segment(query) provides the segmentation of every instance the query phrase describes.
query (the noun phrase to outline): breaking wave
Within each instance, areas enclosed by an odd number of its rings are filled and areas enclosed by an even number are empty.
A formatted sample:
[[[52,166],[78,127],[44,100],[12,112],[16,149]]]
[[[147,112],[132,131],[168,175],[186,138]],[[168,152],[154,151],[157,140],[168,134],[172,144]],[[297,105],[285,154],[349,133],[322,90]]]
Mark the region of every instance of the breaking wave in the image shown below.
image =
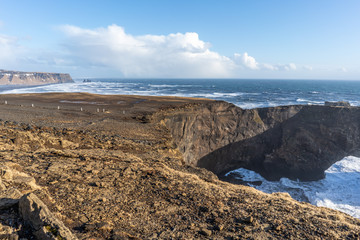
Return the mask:
[[[360,218],[360,158],[349,156],[334,164],[328,169],[325,172],[325,178],[321,180],[308,182],[295,181],[285,178],[280,179],[280,181],[268,181],[260,175],[253,171],[241,168],[230,172],[226,175],[238,179],[239,179],[260,190],[267,193],[280,192],[288,192],[295,200],[309,202],[314,205],[335,209],[346,213],[356,218]]]

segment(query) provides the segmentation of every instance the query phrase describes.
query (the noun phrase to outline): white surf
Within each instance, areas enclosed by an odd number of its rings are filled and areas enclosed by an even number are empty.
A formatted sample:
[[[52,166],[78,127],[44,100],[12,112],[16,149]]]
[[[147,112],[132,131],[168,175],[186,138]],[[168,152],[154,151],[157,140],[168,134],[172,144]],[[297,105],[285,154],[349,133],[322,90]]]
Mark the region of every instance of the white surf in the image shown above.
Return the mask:
[[[246,182],[250,185],[266,193],[279,192],[287,192],[295,199],[301,201],[307,201],[314,205],[326,207],[338,210],[346,213],[356,218],[360,218],[360,158],[349,156],[334,164],[330,168],[325,171],[325,178],[321,180],[308,182],[294,181],[283,177],[280,181],[268,181],[253,171],[241,168],[230,172],[227,175],[240,179]]]

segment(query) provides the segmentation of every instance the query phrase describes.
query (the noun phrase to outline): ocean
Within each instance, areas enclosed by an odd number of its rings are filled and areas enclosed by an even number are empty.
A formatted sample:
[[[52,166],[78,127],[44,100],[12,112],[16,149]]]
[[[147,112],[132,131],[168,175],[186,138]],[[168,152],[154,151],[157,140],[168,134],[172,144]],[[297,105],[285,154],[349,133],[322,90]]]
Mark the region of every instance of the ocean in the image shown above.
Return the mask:
[[[70,92],[86,92],[98,94],[152,95],[159,96],[175,96],[208,98],[230,102],[242,108],[254,108],[286,105],[305,104],[309,105],[322,104],[326,101],[347,101],[354,106],[360,106],[360,81],[290,80],[256,80],[234,79],[91,79],[91,82],[85,82],[81,79],[77,79],[74,83],[56,84],[52,85],[21,87],[0,87],[0,94],[19,93]],[[329,167],[325,179],[319,181],[307,182],[293,181],[283,177],[280,181],[273,182],[267,181],[258,174],[252,171],[244,169],[237,169],[227,174],[247,182],[251,186],[268,193],[277,192],[287,192],[294,198],[300,201],[306,201],[318,206],[323,206],[339,210],[360,219],[360,158],[349,156]]]
[[[118,94],[172,96],[198,97],[229,101],[242,108],[251,108],[297,104],[322,104],[326,101],[348,101],[355,106],[360,106],[360,81],[333,81],[311,80],[262,80],[228,79],[121,79],[91,79],[91,82],[83,82],[83,79],[79,79],[72,83],[16,88],[18,89],[0,88],[0,93],[15,93],[68,92],[86,92],[100,94]]]

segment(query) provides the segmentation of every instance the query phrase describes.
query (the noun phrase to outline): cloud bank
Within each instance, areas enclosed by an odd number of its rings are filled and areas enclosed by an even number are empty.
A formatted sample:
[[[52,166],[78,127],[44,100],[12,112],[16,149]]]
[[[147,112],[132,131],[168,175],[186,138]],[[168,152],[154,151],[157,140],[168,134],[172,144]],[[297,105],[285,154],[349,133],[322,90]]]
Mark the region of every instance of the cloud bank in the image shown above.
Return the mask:
[[[19,57],[23,54],[24,50],[18,43],[18,42],[17,38],[4,35],[0,35],[0,64],[3,66],[9,66],[15,62],[16,62]]]
[[[295,78],[314,79],[342,79],[347,76],[355,75],[351,70],[337,66],[329,67],[323,66],[295,65],[294,63],[280,64],[265,63],[257,61],[256,58],[247,53],[235,53],[231,56],[225,56],[211,49],[210,43],[201,40],[196,32],[176,33],[165,35],[140,35],[136,36],[126,33],[123,27],[112,25],[104,28],[88,29],[70,25],[60,26],[60,32],[63,33],[63,38],[58,40],[54,45],[46,46],[35,49],[30,42],[37,40],[21,38],[0,34],[0,69],[35,71],[68,72],[75,77],[125,77],[156,78],[278,78],[291,79]]]
[[[134,36],[125,32],[124,28],[116,25],[111,25],[106,28],[90,29],[84,29],[76,26],[68,25],[60,27],[67,37],[64,45],[71,57],[77,59],[78,63],[91,66],[106,67],[117,69],[126,77],[195,77],[212,78],[241,77],[243,71],[293,71],[297,69],[296,65],[292,63],[283,65],[277,65],[262,63],[258,63],[255,58],[246,53],[241,54],[237,53],[229,57],[210,50],[210,44],[199,39],[198,34],[193,32],[164,35],[148,35]]]

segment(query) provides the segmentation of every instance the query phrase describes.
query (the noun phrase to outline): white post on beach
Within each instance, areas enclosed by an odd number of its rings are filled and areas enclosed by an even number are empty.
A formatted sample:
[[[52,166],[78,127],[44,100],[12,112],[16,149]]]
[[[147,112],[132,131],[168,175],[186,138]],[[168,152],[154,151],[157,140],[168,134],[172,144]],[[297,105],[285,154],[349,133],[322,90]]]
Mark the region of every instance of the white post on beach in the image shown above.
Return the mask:
[[[34,107],[34,104],[30,105],[33,107]]]
[[[58,106],[58,110],[60,110],[60,106]]]
[[[7,102],[5,99],[5,104],[6,106]]]
[[[99,108],[97,108],[97,112],[99,112]]]
[[[80,109],[81,113],[83,110],[82,106]]]
[[[105,109],[103,109],[103,112],[105,112]]]

